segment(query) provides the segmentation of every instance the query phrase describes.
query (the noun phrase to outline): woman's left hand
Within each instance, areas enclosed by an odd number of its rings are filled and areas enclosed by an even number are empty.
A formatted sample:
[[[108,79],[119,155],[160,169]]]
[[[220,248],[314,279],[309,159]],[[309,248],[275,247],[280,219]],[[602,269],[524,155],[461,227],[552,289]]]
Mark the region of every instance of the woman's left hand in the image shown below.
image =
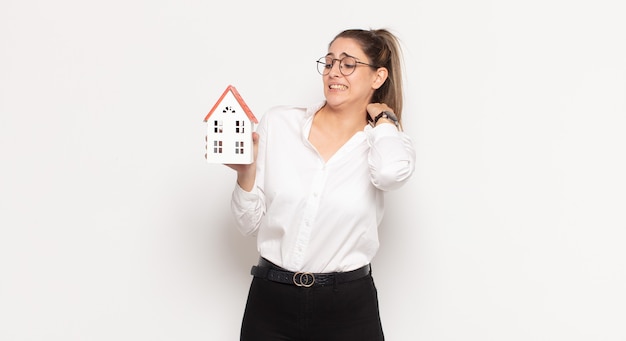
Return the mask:
[[[379,114],[384,111],[389,111],[393,112],[393,109],[388,106],[384,103],[371,103],[367,105],[366,109],[371,120],[373,121],[374,118]]]

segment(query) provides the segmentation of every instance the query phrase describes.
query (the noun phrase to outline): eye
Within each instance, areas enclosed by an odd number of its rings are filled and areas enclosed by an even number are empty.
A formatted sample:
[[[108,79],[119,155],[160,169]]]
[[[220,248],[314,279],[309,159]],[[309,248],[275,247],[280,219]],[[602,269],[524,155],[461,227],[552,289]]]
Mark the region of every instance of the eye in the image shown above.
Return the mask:
[[[341,66],[347,70],[351,70],[355,68],[356,66],[356,61],[354,58],[350,57],[345,57],[345,58],[341,60]]]
[[[333,63],[334,65],[334,60],[330,58],[326,58],[325,61],[324,67],[327,69],[332,69]]]

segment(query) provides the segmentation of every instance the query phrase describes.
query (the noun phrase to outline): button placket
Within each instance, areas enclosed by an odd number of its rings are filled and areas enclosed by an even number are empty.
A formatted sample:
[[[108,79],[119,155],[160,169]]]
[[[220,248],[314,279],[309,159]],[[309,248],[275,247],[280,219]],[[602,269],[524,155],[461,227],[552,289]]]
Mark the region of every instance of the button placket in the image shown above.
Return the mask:
[[[326,171],[324,167],[317,172],[312,182],[310,193],[307,200],[303,214],[302,220],[299,227],[294,249],[293,253],[295,264],[293,265],[299,268],[302,266],[307,247],[309,243],[312,230],[319,206],[320,200],[320,194],[322,191],[326,181]]]

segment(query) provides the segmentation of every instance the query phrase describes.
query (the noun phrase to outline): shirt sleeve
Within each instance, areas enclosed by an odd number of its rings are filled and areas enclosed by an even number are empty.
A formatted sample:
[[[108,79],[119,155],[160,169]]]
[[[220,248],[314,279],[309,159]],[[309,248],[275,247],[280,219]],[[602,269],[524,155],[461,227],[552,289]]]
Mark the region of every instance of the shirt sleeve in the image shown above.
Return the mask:
[[[413,174],[415,167],[416,153],[411,138],[391,124],[381,124],[366,131],[368,142],[370,149],[368,158],[371,180],[374,186],[381,190],[385,191],[394,190],[401,187]]]
[[[251,192],[244,191],[237,183],[232,193],[231,204],[231,211],[235,220],[238,230],[245,236],[257,234],[256,233],[260,225],[261,219],[264,214],[263,196],[259,188],[255,185]]]

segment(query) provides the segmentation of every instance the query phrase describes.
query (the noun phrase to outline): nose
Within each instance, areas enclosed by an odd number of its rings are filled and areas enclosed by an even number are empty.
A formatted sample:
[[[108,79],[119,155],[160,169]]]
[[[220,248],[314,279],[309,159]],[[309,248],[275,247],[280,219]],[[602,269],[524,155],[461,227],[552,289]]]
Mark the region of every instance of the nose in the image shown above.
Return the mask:
[[[332,76],[336,76],[341,75],[341,61],[339,60],[333,60],[333,63],[329,72],[329,75]],[[335,68],[335,65],[337,65],[337,68]]]

